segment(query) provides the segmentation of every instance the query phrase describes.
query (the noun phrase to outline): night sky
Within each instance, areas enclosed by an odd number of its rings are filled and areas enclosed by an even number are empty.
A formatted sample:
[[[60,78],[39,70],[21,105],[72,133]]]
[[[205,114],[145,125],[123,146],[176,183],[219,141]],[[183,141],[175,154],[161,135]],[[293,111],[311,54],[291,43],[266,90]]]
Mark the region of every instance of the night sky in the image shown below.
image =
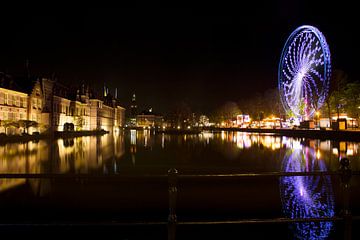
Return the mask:
[[[136,92],[139,109],[143,110],[152,107],[155,112],[166,112],[179,102],[183,101],[189,104],[194,111],[208,113],[226,101],[237,101],[277,86],[277,70],[282,48],[287,38],[294,29],[301,25],[308,24],[319,28],[325,36],[330,47],[333,68],[344,70],[352,80],[360,80],[358,55],[360,56],[358,32],[360,22],[358,8],[343,2],[336,6],[329,0],[327,5],[300,1],[284,1],[280,2],[270,1],[266,5],[257,2],[252,5],[241,5],[209,9],[169,8],[132,8],[128,9],[104,8],[58,8],[54,7],[33,9],[3,8],[0,17],[1,34],[0,47],[0,70],[15,75],[24,73],[25,59],[29,60],[31,73],[44,76],[56,75],[59,81],[70,85],[85,81],[100,90],[105,82],[111,93],[117,86],[120,99],[125,107],[129,106],[132,92]]]

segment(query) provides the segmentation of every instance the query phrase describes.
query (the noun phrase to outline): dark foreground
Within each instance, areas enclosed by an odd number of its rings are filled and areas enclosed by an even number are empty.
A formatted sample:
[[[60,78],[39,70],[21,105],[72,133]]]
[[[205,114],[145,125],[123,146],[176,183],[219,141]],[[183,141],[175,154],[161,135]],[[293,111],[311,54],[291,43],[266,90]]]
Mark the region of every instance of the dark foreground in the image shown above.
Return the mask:
[[[74,178],[64,176],[60,178],[44,179],[29,179],[19,188],[12,189],[1,195],[0,202],[1,215],[0,226],[1,233],[13,236],[42,237],[53,235],[60,237],[68,237],[80,233],[83,237],[96,236],[108,239],[115,234],[117,239],[168,239],[169,193],[168,178],[160,176],[134,177],[113,176],[109,177],[84,177]],[[177,216],[176,239],[294,239],[294,224],[283,221],[290,218],[284,215],[282,197],[279,188],[279,177],[270,177],[227,177],[223,178],[211,177],[201,178],[191,177],[178,179],[176,203],[169,204],[176,207],[175,211]],[[341,217],[332,223],[326,239],[343,239],[346,224],[342,218],[344,205],[341,179],[335,174],[331,179],[332,184],[335,215]],[[360,210],[359,204],[360,200],[359,178],[354,176],[351,183],[350,198],[353,216],[359,216]],[[313,227],[313,233],[316,237],[319,222],[296,225],[299,230]],[[359,239],[360,235],[358,230],[359,223],[358,219],[352,222],[352,235],[350,239]],[[301,230],[296,232],[301,235]]]

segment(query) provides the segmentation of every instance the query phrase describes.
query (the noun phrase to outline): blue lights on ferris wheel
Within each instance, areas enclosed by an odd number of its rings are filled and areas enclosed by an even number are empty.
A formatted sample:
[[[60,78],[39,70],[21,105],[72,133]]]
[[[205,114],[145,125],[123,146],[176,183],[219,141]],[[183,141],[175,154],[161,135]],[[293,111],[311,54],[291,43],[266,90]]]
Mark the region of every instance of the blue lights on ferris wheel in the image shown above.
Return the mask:
[[[282,103],[286,112],[291,112],[297,117],[309,118],[323,105],[327,96],[329,87],[329,83],[331,75],[331,64],[329,47],[323,34],[317,28],[307,25],[299,27],[291,33],[284,46],[281,57],[278,72],[278,86],[280,93]]]

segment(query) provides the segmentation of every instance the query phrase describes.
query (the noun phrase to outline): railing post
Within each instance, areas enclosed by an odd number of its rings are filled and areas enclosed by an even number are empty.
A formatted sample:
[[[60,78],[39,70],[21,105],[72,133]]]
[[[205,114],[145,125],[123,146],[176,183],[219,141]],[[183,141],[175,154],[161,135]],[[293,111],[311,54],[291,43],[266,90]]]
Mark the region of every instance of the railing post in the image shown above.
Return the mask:
[[[175,240],[176,236],[176,225],[177,221],[176,210],[177,190],[177,177],[178,171],[174,168],[172,168],[168,170],[168,185],[169,201],[169,205],[168,226],[168,240]]]
[[[340,167],[340,172],[341,184],[343,199],[343,204],[342,215],[344,219],[344,239],[349,240],[347,239],[351,239],[352,223],[352,218],[350,206],[350,186],[351,174],[350,163],[349,159],[343,157],[340,161],[341,166]]]

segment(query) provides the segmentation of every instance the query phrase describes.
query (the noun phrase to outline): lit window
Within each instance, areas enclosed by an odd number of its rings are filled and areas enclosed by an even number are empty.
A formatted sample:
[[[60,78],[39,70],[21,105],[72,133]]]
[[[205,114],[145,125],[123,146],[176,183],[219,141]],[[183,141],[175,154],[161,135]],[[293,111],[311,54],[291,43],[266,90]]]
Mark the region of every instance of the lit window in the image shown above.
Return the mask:
[[[10,94],[10,96],[6,96],[7,100],[7,104],[9,105],[13,105],[13,98]]]
[[[4,93],[0,93],[0,104],[4,104]]]

